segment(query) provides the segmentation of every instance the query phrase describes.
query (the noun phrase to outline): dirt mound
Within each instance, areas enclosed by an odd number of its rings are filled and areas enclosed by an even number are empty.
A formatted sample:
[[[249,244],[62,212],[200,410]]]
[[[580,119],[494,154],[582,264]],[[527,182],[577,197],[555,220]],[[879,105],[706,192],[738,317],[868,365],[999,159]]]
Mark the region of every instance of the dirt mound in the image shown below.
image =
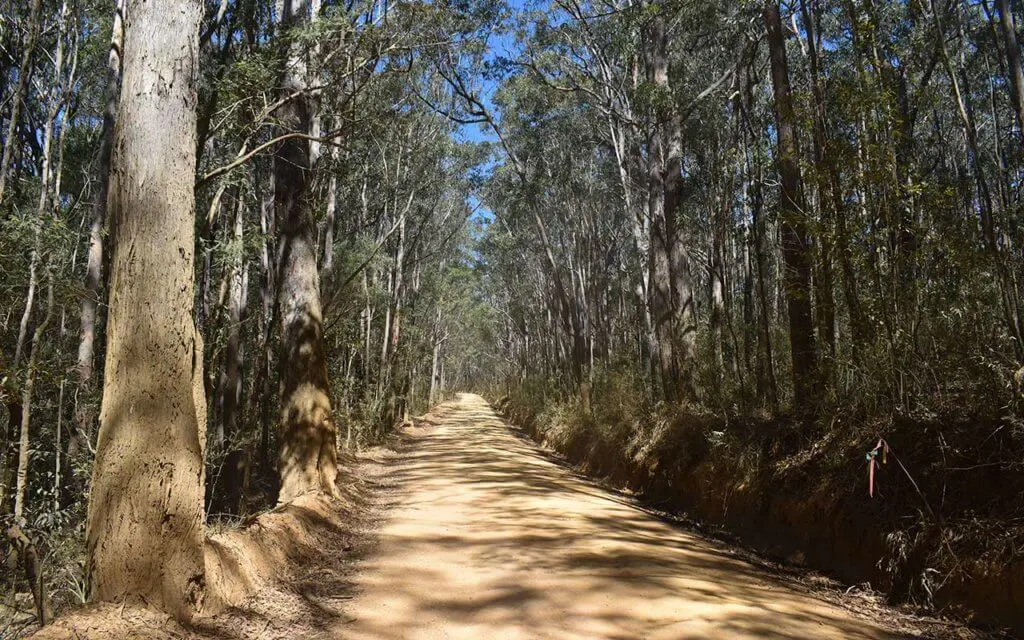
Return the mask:
[[[339,499],[316,493],[306,494],[289,503],[247,520],[240,528],[218,532],[208,536],[205,549],[207,592],[202,616],[186,628],[168,615],[146,607],[144,602],[106,603],[87,606],[59,617],[55,623],[34,633],[34,639],[96,638],[166,639],[177,638],[271,638],[315,635],[335,621],[350,584],[351,550],[371,508],[372,492],[368,488],[382,472],[390,451],[379,449],[369,451],[340,483],[345,494]]]

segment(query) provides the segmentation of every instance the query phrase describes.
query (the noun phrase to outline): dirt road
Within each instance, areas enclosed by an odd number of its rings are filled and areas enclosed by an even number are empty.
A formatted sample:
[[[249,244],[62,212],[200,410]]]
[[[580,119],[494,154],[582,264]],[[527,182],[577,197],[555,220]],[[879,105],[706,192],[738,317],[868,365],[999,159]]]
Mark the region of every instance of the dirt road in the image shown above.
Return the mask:
[[[432,414],[436,428],[414,442],[395,470],[394,505],[386,512],[378,543],[355,574],[355,596],[328,635],[354,640],[461,638],[484,640],[503,638],[665,638],[901,638],[797,588],[766,571],[733,556],[722,547],[662,521],[625,501],[572,475],[512,432],[479,396],[463,395]]]

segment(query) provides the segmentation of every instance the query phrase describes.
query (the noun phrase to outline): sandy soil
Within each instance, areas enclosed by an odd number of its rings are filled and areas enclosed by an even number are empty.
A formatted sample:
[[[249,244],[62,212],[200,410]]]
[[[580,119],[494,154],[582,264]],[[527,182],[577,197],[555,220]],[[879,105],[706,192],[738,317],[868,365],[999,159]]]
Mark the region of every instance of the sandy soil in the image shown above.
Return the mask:
[[[431,414],[432,431],[410,444],[392,474],[395,504],[378,533],[378,542],[354,577],[356,597],[346,607],[347,616],[329,630],[332,637],[354,640],[481,638],[648,638],[894,638],[919,636],[925,629],[891,611],[879,611],[876,603],[815,593],[802,582],[779,575],[715,543],[658,518],[632,502],[580,478],[513,432],[480,397],[465,394]]]
[[[586,480],[512,429],[478,396],[463,394],[418,420],[388,447],[367,451],[346,481],[347,496],[329,514],[301,519],[309,543],[289,554],[276,578],[236,606],[184,628],[165,615],[142,607],[111,604],[88,607],[64,616],[37,636],[45,638],[152,638],[376,640],[547,638],[568,639],[805,638],[891,639],[912,637],[981,638],[980,632],[886,608],[872,593],[841,591],[824,578],[776,566],[744,550],[700,536],[623,496]]]

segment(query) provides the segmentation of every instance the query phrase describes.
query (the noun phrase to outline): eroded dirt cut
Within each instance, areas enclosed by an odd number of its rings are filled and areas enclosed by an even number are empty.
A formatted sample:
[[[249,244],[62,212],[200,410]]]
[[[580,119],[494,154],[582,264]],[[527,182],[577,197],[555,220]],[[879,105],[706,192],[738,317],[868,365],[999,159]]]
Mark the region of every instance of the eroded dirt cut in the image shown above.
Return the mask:
[[[346,605],[347,614],[330,630],[333,636],[346,639],[485,638],[888,638],[907,637],[805,591],[711,542],[656,518],[627,501],[598,488],[550,461],[541,451],[515,436],[481,397],[465,394],[432,413],[427,422],[435,427],[410,443],[393,473],[395,505],[379,529],[379,541],[355,576],[355,598]]]

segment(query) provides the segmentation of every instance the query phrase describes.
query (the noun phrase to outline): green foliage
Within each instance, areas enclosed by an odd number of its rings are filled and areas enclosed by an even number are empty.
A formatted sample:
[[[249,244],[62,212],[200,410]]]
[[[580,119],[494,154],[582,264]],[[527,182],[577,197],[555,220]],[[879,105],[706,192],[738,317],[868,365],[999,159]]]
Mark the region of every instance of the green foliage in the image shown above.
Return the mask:
[[[233,447],[247,452],[253,510],[273,496],[279,345],[274,307],[280,255],[271,177],[278,136],[294,133],[280,117],[280,82],[290,44],[305,64],[322,139],[304,197],[316,229],[325,341],[336,424],[348,449],[377,443],[408,417],[458,388],[501,395],[515,420],[595,471],[641,485],[664,473],[675,482],[701,464],[752,486],[768,472],[790,480],[849,478],[849,454],[880,429],[905,440],[933,493],[941,480],[973,487],[977,476],[946,463],[948,445],[912,444],[921,431],[947,420],[957,425],[959,465],[1006,471],[1020,466],[1022,352],[1019,325],[1024,156],[998,28],[983,6],[953,4],[941,18],[951,59],[941,60],[935,17],[915,3],[817,2],[783,8],[812,261],[814,309],[834,308],[833,318],[815,315],[822,391],[815,421],[789,420],[793,383],[780,237],[776,120],[759,2],[539,3],[525,8],[489,1],[327,4],[315,21],[280,33],[269,2],[228,2],[222,22],[213,24],[220,3],[209,3],[200,63],[197,209],[196,318],[204,337],[210,434],[224,427],[228,345],[237,336],[241,354],[239,430],[208,448],[210,487],[220,482]],[[91,210],[100,182],[97,152],[104,106],[112,7],[98,0],[72,2],[73,28],[60,29],[58,3],[47,0],[0,211],[0,391],[6,419],[25,385],[25,359],[11,367],[24,316],[27,337],[42,321],[46,287],[54,286],[56,319],[41,341],[30,435],[28,522],[49,548],[64,601],[80,598],[83,498],[70,507],[54,506],[56,458],[78,413],[96,415],[102,386],[103,324],[100,317],[94,385],[73,391],[83,283]],[[679,190],[668,220],[677,227],[693,295],[692,344],[677,398],[667,402],[652,327],[652,192],[653,140],[678,117]],[[44,126],[67,70],[52,69],[57,42],[77,47],[78,70],[54,129],[50,205],[39,212]],[[14,5],[0,32],[0,85],[15,86],[28,6]],[[668,26],[668,85],[652,83],[647,65],[651,22],[657,17]],[[971,421],[1012,433],[994,454],[980,445]],[[7,495],[18,433],[4,433],[0,482]],[[227,310],[238,264],[246,287],[238,324]],[[71,461],[77,479],[89,477],[88,446]],[[892,549],[913,546],[914,531],[894,531]],[[973,150],[955,93],[958,88],[977,140]],[[6,136],[13,101],[0,104],[0,128]],[[1008,503],[1003,494],[983,517],[996,519]],[[25,310],[33,263],[36,273],[35,302]],[[243,229],[236,237],[233,215],[240,209]]]

